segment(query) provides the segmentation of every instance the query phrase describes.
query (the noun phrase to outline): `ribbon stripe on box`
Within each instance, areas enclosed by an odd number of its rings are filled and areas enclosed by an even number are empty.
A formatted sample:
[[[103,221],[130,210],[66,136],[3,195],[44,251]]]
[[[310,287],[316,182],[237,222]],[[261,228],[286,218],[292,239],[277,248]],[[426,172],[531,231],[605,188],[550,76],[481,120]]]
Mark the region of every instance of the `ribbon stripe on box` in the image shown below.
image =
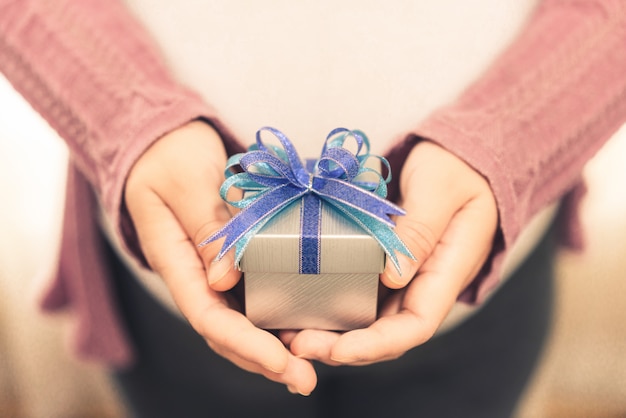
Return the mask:
[[[266,223],[288,206],[302,200],[301,209],[300,257],[299,270],[301,274],[320,274],[320,243],[321,205],[323,201],[371,235],[380,245],[397,270],[400,270],[396,252],[413,259],[413,255],[392,229],[395,225],[390,215],[404,215],[405,211],[385,199],[387,191],[386,184],[392,179],[389,166],[385,158],[369,154],[369,142],[363,131],[335,128],[327,137],[319,159],[304,165],[291,141],[279,130],[267,126],[257,131],[255,144],[245,153],[233,155],[228,161],[225,173],[226,178],[220,190],[221,197],[230,205],[242,209],[224,227],[198,245],[203,246],[225,236],[225,241],[216,259],[221,259],[231,248],[235,247],[235,264],[238,264],[249,241]],[[364,166],[368,158],[378,158],[386,166],[389,173],[385,179],[378,171]],[[249,192],[241,199],[232,201],[226,197],[231,186]],[[269,132],[277,138],[282,146],[266,145],[261,138],[263,132]],[[356,143],[356,152],[352,152],[344,146],[350,138]],[[374,181],[364,178],[373,176],[378,180]],[[234,170],[238,165],[243,172]]]

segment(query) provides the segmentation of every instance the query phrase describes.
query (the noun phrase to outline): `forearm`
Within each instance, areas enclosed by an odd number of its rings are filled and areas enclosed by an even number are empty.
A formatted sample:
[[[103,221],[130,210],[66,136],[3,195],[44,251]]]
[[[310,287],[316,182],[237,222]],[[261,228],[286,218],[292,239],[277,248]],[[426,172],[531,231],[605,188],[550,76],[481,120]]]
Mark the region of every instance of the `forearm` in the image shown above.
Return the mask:
[[[487,266],[472,292],[465,295],[467,300],[482,300],[498,279],[500,263],[506,251],[512,246],[522,229],[537,211],[559,198],[578,182],[583,166],[626,119],[626,10],[621,1],[568,1],[548,0],[541,5],[514,43],[496,60],[486,73],[449,106],[439,110],[418,126],[414,132],[417,137],[430,139],[462,158],[487,179],[497,200],[502,240],[496,243],[495,264]],[[403,147],[411,146],[414,140],[408,139]],[[480,283],[487,275],[489,280]]]
[[[106,210],[118,225],[124,183],[130,169],[139,156],[159,137],[195,118],[214,118],[214,112],[195,94],[179,84],[171,76],[157,49],[145,31],[118,1],[62,0],[51,2],[21,0],[15,1],[0,0],[0,69],[14,86],[51,125],[67,143],[70,149],[72,162],[77,165],[96,189]],[[223,136],[229,135],[222,129]]]
[[[499,201],[500,214],[505,234],[514,239],[519,232],[519,227],[542,206],[555,199],[573,185],[585,163],[619,127],[626,119],[626,53],[623,46],[626,41],[626,13],[619,2],[596,1],[582,2],[548,1],[538,12],[524,33],[484,76],[451,106],[435,114],[418,129],[418,134],[429,137],[471,158],[473,166],[489,178]]]

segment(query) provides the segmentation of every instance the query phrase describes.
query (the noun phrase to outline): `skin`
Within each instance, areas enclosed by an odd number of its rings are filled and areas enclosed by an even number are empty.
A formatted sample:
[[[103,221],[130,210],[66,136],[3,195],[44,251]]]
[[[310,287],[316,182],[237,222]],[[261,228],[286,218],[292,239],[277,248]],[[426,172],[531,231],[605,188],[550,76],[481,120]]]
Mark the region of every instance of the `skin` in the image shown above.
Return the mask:
[[[311,359],[332,365],[363,365],[394,359],[430,338],[444,319],[462,290],[470,283],[488,257],[497,227],[497,208],[487,181],[464,162],[434,143],[422,141],[410,152],[400,177],[402,206],[408,213],[397,220],[396,231],[419,261],[403,258],[401,276],[389,262],[381,277],[382,284],[393,290],[382,305],[379,319],[368,328],[342,333],[315,330],[283,331],[278,337],[253,325],[238,310],[237,302],[226,292],[238,282],[241,274],[233,268],[232,253],[217,262],[213,261],[221,245],[219,241],[198,249],[196,245],[226,223],[231,216],[217,192],[222,182],[226,156],[220,137],[208,124],[192,122],[158,139],[140,158],[131,170],[125,189],[125,201],[134,224],[145,256],[151,268],[162,276],[183,315],[214,351],[244,369],[285,385],[291,392],[309,395],[315,387],[317,378]]]
[[[400,177],[401,205],[408,214],[397,219],[396,232],[415,255],[417,262],[403,257],[400,275],[389,262],[381,277],[381,282],[390,289],[398,289],[385,300],[379,312],[379,319],[368,328],[342,333],[314,330],[283,333],[282,338],[293,353],[303,358],[314,359],[332,365],[364,365],[398,358],[406,352],[430,339],[448,314],[460,294],[474,278],[488,257],[496,233],[498,217],[495,200],[487,181],[469,166],[452,154],[432,142],[425,141],[417,144],[409,154]]]

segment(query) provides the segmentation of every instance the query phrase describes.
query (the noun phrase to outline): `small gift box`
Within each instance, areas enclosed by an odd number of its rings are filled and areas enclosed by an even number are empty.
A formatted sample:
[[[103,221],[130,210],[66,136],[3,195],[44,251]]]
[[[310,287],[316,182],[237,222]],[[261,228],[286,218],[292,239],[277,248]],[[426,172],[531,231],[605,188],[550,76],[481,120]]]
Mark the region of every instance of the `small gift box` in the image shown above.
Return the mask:
[[[394,224],[389,215],[403,215],[402,209],[385,200],[387,179],[380,174],[380,162],[387,163],[383,158],[370,155],[367,137],[361,132],[338,128],[328,135],[319,159],[303,164],[291,142],[279,130],[264,128],[257,133],[257,143],[246,153],[232,156],[227,165],[226,178],[220,193],[227,202],[242,209],[226,226],[200,245],[226,237],[218,259],[235,247],[235,262],[244,274],[246,316],[258,327],[268,329],[310,329],[347,330],[365,327],[376,320],[378,278],[384,267],[386,254],[398,269],[396,252],[413,257],[392,229]],[[225,197],[232,186],[245,191],[242,200],[230,201]],[[267,130],[279,139],[281,146],[266,145],[260,137]],[[355,153],[346,148],[346,141],[353,141]],[[238,165],[243,171],[233,170]]]
[[[319,252],[319,273],[303,274],[300,267],[301,252],[306,251],[302,243],[301,229],[303,202],[299,201],[292,204],[261,229],[250,241],[241,259],[240,268],[244,274],[245,296],[245,311],[250,321],[259,327],[269,329],[302,329],[311,328],[335,330],[347,330],[366,327],[376,320],[376,312],[379,275],[383,270],[385,253],[372,237],[323,202],[319,220],[320,245]]]

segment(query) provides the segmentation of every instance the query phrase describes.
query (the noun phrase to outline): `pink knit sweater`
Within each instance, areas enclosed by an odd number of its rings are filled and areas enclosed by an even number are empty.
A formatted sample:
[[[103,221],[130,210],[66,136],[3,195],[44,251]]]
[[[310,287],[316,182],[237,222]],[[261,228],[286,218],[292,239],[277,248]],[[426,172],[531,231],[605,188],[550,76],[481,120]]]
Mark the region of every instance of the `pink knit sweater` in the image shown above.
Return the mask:
[[[67,142],[72,151],[63,242],[58,276],[52,281],[42,304],[47,311],[71,306],[78,319],[76,346],[78,354],[120,367],[132,361],[132,352],[120,323],[109,288],[108,274],[94,213],[99,199],[131,251],[138,255],[137,241],[122,202],[124,182],[133,163],[151,143],[163,134],[197,117],[205,118],[221,132],[230,154],[240,147],[221,124],[218,115],[193,92],[174,80],[146,32],[117,1],[77,0],[38,1],[34,0],[0,0],[0,70]],[[544,0],[521,35],[490,69],[453,103],[433,114],[391,150],[389,155],[396,173],[416,136],[432,139],[465,160],[488,179],[498,202],[501,236],[485,269],[461,298],[479,303],[499,281],[501,261],[526,223],[539,209],[563,196],[578,183],[583,165],[626,119],[626,5],[620,0]]]

